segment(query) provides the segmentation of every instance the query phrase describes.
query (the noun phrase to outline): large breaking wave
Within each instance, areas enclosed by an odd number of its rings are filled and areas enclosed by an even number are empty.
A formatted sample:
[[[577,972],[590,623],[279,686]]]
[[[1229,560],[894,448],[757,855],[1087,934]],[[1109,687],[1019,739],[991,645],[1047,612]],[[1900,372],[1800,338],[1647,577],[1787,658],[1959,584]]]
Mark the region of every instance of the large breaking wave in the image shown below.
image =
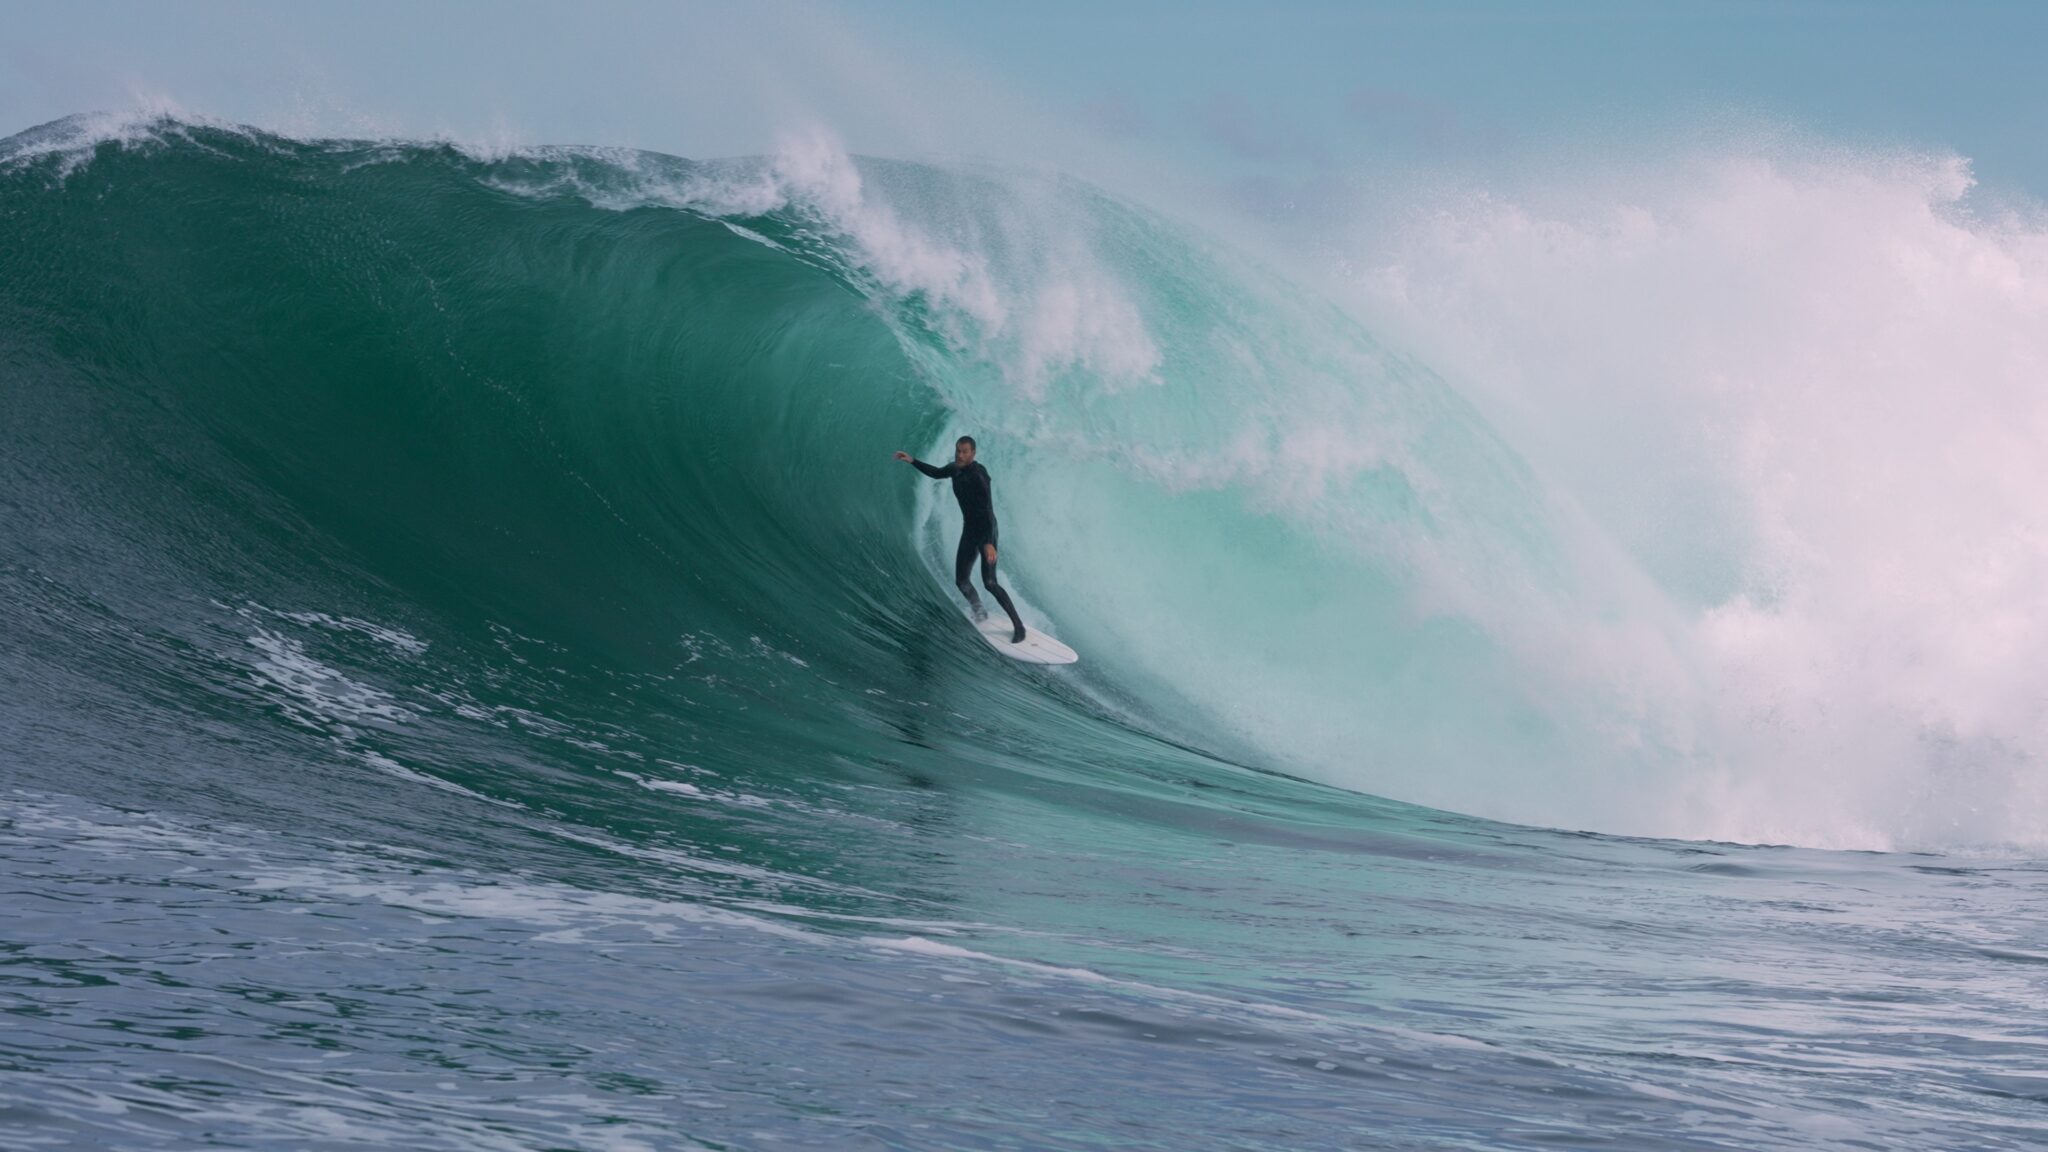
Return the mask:
[[[879,728],[918,741],[946,732],[1110,773],[1114,734],[1130,732],[1399,800],[1514,821],[1652,834],[1875,844],[2034,839],[2029,771],[1938,776],[1845,801],[1841,818],[1785,815],[1812,797],[1733,762],[1778,752],[1727,738],[1724,667],[1700,642],[1702,612],[1739,631],[1733,610],[1677,597],[1572,501],[1559,496],[1438,376],[1324,302],[1178,223],[1070,179],[849,158],[826,137],[794,137],[772,158],[705,163],[637,152],[545,148],[493,155],[432,143],[298,141],[232,127],[163,121],[58,124],[9,142],[0,173],[0,367],[7,389],[5,504],[14,556],[16,636],[54,635],[50,608],[82,588],[179,633],[178,614],[375,600],[498,648],[452,670],[456,682],[500,676],[499,656],[668,678],[676,708],[646,722],[681,743],[834,749]],[[1076,674],[1023,673],[965,642],[940,574],[950,502],[888,457],[897,446],[930,455],[961,431],[976,434],[996,480],[1007,571],[1030,615],[1084,653]],[[330,727],[392,719],[378,687],[346,680],[268,632],[254,658]],[[77,639],[21,645],[21,668],[84,682],[179,675],[145,651],[116,657]],[[688,711],[692,677],[703,673],[750,706]],[[482,782],[453,768],[432,778],[465,789]]]

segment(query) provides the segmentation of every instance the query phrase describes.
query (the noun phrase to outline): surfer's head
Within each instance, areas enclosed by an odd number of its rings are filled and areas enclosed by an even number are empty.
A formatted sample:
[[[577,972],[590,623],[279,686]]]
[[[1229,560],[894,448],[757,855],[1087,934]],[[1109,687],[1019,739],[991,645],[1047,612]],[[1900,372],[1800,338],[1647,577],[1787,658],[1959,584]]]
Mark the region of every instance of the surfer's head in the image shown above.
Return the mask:
[[[964,466],[973,462],[976,452],[976,443],[971,436],[962,436],[956,441],[955,452],[955,462],[959,465]]]

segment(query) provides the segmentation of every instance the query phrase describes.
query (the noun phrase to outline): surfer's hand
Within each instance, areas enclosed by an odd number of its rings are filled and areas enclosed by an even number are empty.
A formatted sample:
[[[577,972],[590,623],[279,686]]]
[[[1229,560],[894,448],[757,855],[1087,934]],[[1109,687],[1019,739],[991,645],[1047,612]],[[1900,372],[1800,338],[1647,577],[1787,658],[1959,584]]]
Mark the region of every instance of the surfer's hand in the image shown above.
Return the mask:
[[[901,451],[894,452],[894,459],[901,461],[909,461],[911,458],[908,453]]]
[[[984,545],[984,554],[987,561],[990,565],[994,565],[997,561],[997,548],[993,543]]]

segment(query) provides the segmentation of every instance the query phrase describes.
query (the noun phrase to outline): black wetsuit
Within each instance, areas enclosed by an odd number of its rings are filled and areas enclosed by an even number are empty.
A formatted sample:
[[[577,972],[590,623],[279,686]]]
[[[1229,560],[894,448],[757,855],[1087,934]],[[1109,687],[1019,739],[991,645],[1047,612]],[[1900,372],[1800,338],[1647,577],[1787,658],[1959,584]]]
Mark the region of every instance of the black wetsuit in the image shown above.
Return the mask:
[[[991,593],[1009,617],[1014,629],[1013,640],[1020,641],[1025,637],[1025,628],[1009,596],[997,581],[996,566],[983,552],[983,546],[997,544],[997,526],[993,511],[991,479],[986,469],[978,461],[962,466],[954,463],[941,467],[913,459],[913,466],[932,479],[949,479],[963,516],[963,528],[956,554],[956,584],[971,606],[978,621],[986,614],[969,580],[975,559],[980,555],[983,586]]]

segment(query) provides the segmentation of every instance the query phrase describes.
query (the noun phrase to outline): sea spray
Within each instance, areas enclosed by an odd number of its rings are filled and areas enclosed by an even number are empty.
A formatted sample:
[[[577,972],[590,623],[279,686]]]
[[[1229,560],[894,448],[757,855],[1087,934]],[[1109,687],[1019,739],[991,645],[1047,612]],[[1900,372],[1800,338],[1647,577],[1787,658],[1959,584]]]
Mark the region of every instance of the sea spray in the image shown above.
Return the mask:
[[[1512,433],[1553,487],[1587,510],[1687,619],[1686,659],[1699,668],[1701,744],[1686,762],[1689,835],[1865,847],[2041,842],[2048,833],[2044,641],[2048,641],[2048,476],[2039,447],[2048,431],[2048,229],[2038,208],[1983,200],[1959,157],[1832,148],[1809,141],[1731,141],[1668,157],[1435,191],[1404,228],[1375,227],[1352,238],[1346,274],[1361,309],[1404,331]]]

